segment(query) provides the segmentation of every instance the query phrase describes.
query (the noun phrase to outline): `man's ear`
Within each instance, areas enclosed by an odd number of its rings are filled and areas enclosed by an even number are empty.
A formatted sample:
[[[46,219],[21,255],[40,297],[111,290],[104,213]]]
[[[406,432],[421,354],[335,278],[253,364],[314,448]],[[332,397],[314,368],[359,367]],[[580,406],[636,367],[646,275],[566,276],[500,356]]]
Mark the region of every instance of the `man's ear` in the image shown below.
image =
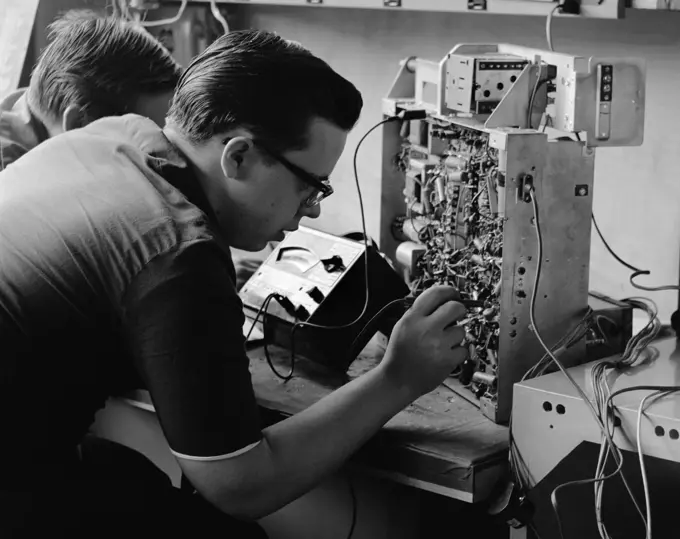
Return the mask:
[[[84,111],[79,107],[75,105],[69,105],[64,112],[62,119],[62,130],[65,132],[82,127],[87,123]]]
[[[223,173],[226,177],[237,179],[245,179],[248,175],[247,173],[254,163],[254,145],[252,140],[246,137],[238,136],[228,140],[223,150],[221,160],[221,166]]]

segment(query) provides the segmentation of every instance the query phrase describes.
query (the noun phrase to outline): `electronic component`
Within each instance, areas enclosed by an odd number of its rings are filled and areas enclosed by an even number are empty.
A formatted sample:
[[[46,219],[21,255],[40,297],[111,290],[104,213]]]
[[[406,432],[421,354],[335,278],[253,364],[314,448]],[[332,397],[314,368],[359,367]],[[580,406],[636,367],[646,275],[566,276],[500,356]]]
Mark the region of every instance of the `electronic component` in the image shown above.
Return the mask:
[[[458,44],[438,62],[413,57],[405,61],[384,103],[383,113],[391,117],[402,110],[415,107],[441,118],[455,116],[460,120],[475,117],[468,125],[486,128],[524,128],[542,125],[566,134],[577,133],[590,147],[605,146],[639,146],[642,142],[644,130],[645,90],[645,62],[637,58],[583,57],[505,44]]]
[[[415,58],[405,62],[383,106],[384,115],[394,115],[403,110],[426,110],[427,117],[398,127],[386,125],[383,132],[383,168],[381,221],[390,225],[383,228],[381,244],[390,258],[401,260],[415,294],[439,282],[456,286],[464,300],[477,301],[464,320],[468,358],[448,382],[461,394],[477,403],[486,415],[500,424],[509,421],[513,387],[546,355],[528,316],[532,302],[538,331],[550,347],[559,348],[560,359],[567,367],[586,360],[586,348],[592,357],[622,350],[622,340],[630,337],[630,307],[617,306],[607,317],[588,290],[595,145],[640,145],[644,112],[644,63],[631,59],[588,59],[506,45],[458,45],[438,63]],[[540,224],[542,256],[539,260],[535,212]],[[547,117],[553,124],[549,134],[545,132]],[[618,76],[628,81],[619,87]],[[611,108],[596,107],[605,101]],[[609,74],[617,81],[612,87]]]
[[[352,344],[352,346],[349,352],[349,358],[354,359],[361,352],[372,337],[379,331],[389,337],[396,323],[400,320],[407,310],[412,307],[416,299],[416,295],[410,294],[403,298],[395,300],[384,306],[363,328]],[[457,301],[469,309],[483,307],[485,303],[477,300],[465,299],[460,299]],[[490,383],[491,377],[482,376],[486,383]]]
[[[401,277],[372,246],[368,251],[368,285],[366,281],[366,244],[303,227],[286,236],[245,284],[239,293],[245,307],[247,318],[254,319],[271,294],[276,294],[277,300],[268,302],[264,330],[266,341],[294,350],[295,354],[303,356],[344,372],[354,358],[349,355],[350,347],[364,326],[382,308],[391,301],[405,297],[410,292]],[[307,322],[295,328],[294,337],[291,331],[296,322]],[[362,316],[368,288],[369,302]],[[379,330],[385,331],[381,323]]]
[[[455,374],[457,388],[471,398],[477,398],[485,413],[501,423],[509,417],[512,385],[543,355],[528,320],[528,311],[538,267],[531,205],[525,202],[530,189],[535,189],[542,202],[545,244],[544,273],[536,299],[537,316],[546,323],[542,330],[554,343],[586,314],[590,227],[591,196],[580,196],[579,189],[591,190],[594,160],[582,158],[582,145],[576,142],[549,143],[545,135],[529,132],[490,133],[433,117],[427,126],[433,135],[445,141],[447,149],[427,173],[409,174],[410,169],[422,170],[421,162],[435,160],[435,156],[407,158],[400,165],[405,171],[406,218],[400,221],[404,239],[419,242],[425,249],[418,262],[418,271],[411,276],[413,289],[419,291],[439,282],[457,286],[463,298],[480,302],[479,306],[472,308],[464,321],[469,357]],[[573,345],[569,352],[572,361],[585,355],[584,342]],[[554,164],[558,161],[572,161],[572,166],[561,169]]]
[[[446,64],[446,88],[445,101],[447,108],[453,111],[478,114],[490,114],[500,102],[529,62],[526,58],[500,53],[489,53],[475,57],[454,54],[450,55]]]
[[[607,140],[611,134],[611,105],[613,90],[613,66],[608,64],[601,64],[597,66],[597,85],[596,120],[595,135],[598,140]]]

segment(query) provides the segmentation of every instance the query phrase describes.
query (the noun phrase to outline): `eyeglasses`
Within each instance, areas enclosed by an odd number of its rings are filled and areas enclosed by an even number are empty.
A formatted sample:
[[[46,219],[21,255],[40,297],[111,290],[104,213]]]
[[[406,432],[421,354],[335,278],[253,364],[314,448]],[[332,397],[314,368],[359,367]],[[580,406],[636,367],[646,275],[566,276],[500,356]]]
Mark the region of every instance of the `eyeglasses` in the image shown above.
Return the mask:
[[[318,205],[321,201],[334,193],[334,191],[327,178],[320,178],[307,171],[291,162],[280,154],[268,148],[257,140],[253,140],[254,144],[273,158],[287,169],[294,175],[306,184],[316,189],[303,203],[304,206],[310,208]],[[222,140],[225,145],[230,139]]]

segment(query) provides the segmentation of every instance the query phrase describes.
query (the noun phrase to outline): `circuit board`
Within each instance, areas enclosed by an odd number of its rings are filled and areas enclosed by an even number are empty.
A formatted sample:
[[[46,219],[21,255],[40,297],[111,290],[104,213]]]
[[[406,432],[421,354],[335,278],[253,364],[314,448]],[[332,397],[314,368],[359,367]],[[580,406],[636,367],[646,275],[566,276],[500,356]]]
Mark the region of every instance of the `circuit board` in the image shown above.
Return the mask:
[[[463,386],[469,388],[479,397],[486,395],[492,398],[495,388],[498,348],[503,237],[503,218],[498,203],[504,194],[504,178],[498,167],[498,151],[490,147],[487,133],[454,125],[430,121],[424,126],[413,123],[411,129],[426,130],[427,141],[418,139],[419,133],[409,136],[396,160],[406,177],[405,200],[408,214],[401,221],[402,234],[423,244],[425,249],[418,262],[419,275],[410,284],[415,295],[435,284],[448,284],[456,287],[463,298],[482,302],[482,306],[471,308],[467,316],[461,323],[466,329],[465,343],[469,351],[468,359],[454,374]],[[416,144],[422,140],[427,146]]]
[[[512,413],[514,384],[540,371],[554,349],[565,367],[576,365],[586,358],[586,339],[580,338],[591,314],[588,291],[595,148],[601,146],[635,146],[641,144],[644,113],[644,62],[628,58],[584,58],[504,44],[457,44],[442,59],[405,58],[383,102],[380,243],[387,256],[398,264],[415,296],[438,282],[456,286],[464,300],[476,302],[461,323],[466,329],[467,360],[446,384],[479,406],[482,413],[497,423],[507,423]],[[512,59],[511,65],[487,61],[490,55]]]

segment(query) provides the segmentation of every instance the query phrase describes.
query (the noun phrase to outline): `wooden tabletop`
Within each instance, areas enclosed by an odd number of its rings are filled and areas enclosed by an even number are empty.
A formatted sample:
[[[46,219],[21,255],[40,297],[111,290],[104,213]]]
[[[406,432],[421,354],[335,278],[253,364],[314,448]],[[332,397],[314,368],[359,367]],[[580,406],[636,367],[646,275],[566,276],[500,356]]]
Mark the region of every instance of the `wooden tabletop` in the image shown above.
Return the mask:
[[[441,386],[434,391],[420,398],[385,425],[382,430],[353,457],[352,464],[373,473],[467,502],[478,502],[486,498],[507,466],[508,429],[489,420],[474,406],[445,387]],[[249,350],[252,378],[258,403],[265,409],[283,416],[292,415],[305,409],[348,381],[370,370],[379,362],[385,349],[377,338],[370,343],[350,368],[347,376],[342,376],[303,358],[296,358],[295,375],[288,383],[275,376],[267,363],[263,346],[258,346]],[[268,350],[274,365],[281,374],[287,373],[290,365],[290,353],[286,350],[269,345]]]

